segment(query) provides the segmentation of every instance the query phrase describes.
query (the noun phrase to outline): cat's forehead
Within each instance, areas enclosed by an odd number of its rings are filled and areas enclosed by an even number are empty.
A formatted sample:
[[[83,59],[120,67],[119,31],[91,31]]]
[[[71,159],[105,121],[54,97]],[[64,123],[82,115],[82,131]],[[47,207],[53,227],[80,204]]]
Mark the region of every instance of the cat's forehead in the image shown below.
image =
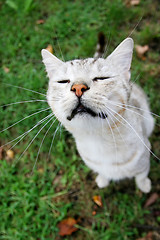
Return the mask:
[[[68,74],[72,75],[81,74],[81,75],[85,74],[90,75],[94,75],[95,73],[100,71],[105,65],[105,60],[103,59],[88,58],[86,59],[78,59],[66,62],[66,70]]]
[[[100,67],[103,63],[104,65],[104,59],[103,59],[87,58],[85,59],[78,59],[72,60],[67,62],[67,65],[72,67],[79,68],[77,67],[82,68],[87,68],[88,70],[88,67]]]

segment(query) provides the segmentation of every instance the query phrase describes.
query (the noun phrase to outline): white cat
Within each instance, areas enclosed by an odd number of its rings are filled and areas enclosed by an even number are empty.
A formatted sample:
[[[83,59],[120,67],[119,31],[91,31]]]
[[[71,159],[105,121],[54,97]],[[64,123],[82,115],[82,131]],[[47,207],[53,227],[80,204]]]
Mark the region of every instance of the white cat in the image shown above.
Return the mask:
[[[105,187],[109,184],[110,180],[119,180],[121,179],[135,177],[138,188],[145,193],[149,192],[151,188],[151,182],[148,176],[150,165],[150,143],[148,139],[154,127],[154,120],[151,115],[145,94],[136,84],[130,82],[130,70],[133,48],[133,40],[127,37],[106,59],[100,58],[90,58],[82,60],[75,60],[63,62],[44,49],[42,51],[42,56],[49,78],[49,84],[47,96],[48,103],[56,117],[65,127],[74,136],[79,153],[88,167],[98,174],[96,181],[97,185],[101,188]]]

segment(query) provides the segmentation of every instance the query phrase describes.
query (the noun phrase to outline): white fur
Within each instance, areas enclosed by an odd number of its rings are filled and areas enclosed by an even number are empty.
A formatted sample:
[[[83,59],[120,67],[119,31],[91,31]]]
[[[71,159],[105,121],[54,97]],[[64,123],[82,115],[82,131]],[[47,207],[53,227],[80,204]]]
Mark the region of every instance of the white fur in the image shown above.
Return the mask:
[[[110,180],[119,180],[125,178],[135,177],[137,185],[143,192],[149,192],[151,187],[151,182],[147,177],[150,166],[150,151],[150,144],[148,139],[154,127],[154,121],[150,113],[147,101],[144,92],[137,85],[130,83],[130,67],[132,58],[133,46],[133,39],[127,38],[118,46],[112,54],[105,59],[100,58],[95,61],[92,57],[84,60],[75,60],[66,62],[62,62],[46,50],[42,50],[43,61],[45,65],[50,80],[47,95],[48,102],[55,115],[58,119],[74,136],[78,150],[82,158],[88,167],[98,174],[96,180],[98,187],[104,187],[108,185]],[[103,119],[98,116],[94,117],[89,114],[84,113],[75,115],[70,122],[67,118],[78,104],[78,98],[71,89],[73,84],[86,84],[89,89],[82,94],[81,103],[86,107],[91,109],[98,114],[107,114],[107,118]],[[94,81],[94,77],[110,77],[106,79]],[[62,80],[69,80],[69,83],[58,83]],[[129,105],[133,106],[136,108],[129,107]],[[119,106],[123,103],[123,107]],[[139,109],[144,109],[145,111]]]

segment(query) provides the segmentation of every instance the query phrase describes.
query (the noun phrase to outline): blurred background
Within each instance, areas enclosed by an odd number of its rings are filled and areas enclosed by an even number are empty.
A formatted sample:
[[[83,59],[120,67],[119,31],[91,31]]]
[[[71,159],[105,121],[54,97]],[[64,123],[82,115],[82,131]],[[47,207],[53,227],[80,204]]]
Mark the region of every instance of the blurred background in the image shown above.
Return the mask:
[[[106,57],[126,37],[131,36],[134,40],[135,46],[131,71],[132,75],[132,80],[141,85],[148,96],[152,110],[155,114],[160,115],[160,32],[160,0],[153,0],[102,0],[97,1],[69,0],[58,1],[48,0],[0,0],[0,77],[0,197],[0,239],[25,240],[41,240],[62,239],[127,240],[135,240],[160,239],[160,202],[159,198],[160,186],[160,161],[151,156],[151,166],[150,177],[153,183],[152,192],[146,195],[141,193],[136,187],[133,180],[112,183],[108,188],[102,190],[98,189],[94,181],[95,175],[84,165],[75,148],[74,140],[56,120],[52,126],[47,117],[51,113],[46,102],[46,94],[48,82],[40,54],[42,48],[46,48],[58,57],[65,61],[77,58],[92,57],[96,48],[98,32],[102,32],[106,35],[107,41]],[[151,138],[153,152],[160,158],[160,138],[159,117],[155,116],[156,124],[155,130]],[[65,220],[71,222],[71,230],[64,230]]]

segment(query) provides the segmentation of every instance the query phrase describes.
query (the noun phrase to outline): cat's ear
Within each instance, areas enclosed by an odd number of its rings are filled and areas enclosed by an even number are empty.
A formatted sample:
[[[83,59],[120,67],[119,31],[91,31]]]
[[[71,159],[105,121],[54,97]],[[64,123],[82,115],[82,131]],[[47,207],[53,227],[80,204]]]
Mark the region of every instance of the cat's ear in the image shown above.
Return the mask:
[[[51,78],[54,72],[57,68],[63,64],[65,63],[63,62],[56,57],[47,50],[46,49],[42,49],[41,52],[42,57],[44,65],[45,65],[47,73],[48,73],[49,78]]]
[[[118,46],[107,58],[107,60],[111,61],[111,63],[115,66],[119,73],[120,72],[125,72],[130,70],[132,58],[134,43],[132,38],[127,38],[122,42],[118,45]]]

